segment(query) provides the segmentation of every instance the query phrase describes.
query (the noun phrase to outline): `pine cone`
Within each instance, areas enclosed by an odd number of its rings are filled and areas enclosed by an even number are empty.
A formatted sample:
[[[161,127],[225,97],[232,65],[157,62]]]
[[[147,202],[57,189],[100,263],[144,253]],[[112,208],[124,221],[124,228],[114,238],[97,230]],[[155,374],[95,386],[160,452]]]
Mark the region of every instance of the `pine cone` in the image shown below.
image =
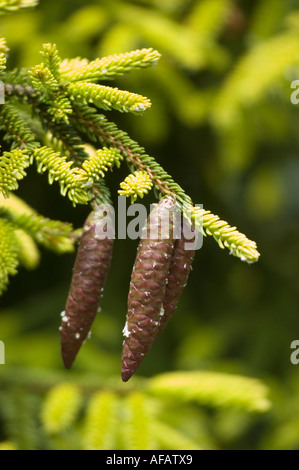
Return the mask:
[[[83,230],[78,249],[69,293],[66,304],[65,311],[62,315],[62,323],[60,328],[61,334],[61,348],[63,361],[66,368],[71,368],[76,356],[87,336],[89,332],[98,310],[111,260],[113,244],[113,240],[107,231],[107,237],[102,239],[98,235],[104,231],[103,228],[109,220],[110,215],[103,217],[102,212],[96,209],[91,212],[84,225]]]
[[[132,273],[128,298],[128,311],[125,327],[123,331],[125,338],[123,345],[121,377],[123,381],[127,381],[135,372],[140,365],[144,357],[150,349],[159,330],[168,273],[174,246],[173,231],[173,219],[174,199],[169,197],[160,201],[154,208],[147,219],[147,223],[143,230],[147,230],[147,235],[140,241],[135,262]],[[149,233],[156,229],[158,238],[152,240]],[[169,222],[169,229],[167,234],[163,233]]]

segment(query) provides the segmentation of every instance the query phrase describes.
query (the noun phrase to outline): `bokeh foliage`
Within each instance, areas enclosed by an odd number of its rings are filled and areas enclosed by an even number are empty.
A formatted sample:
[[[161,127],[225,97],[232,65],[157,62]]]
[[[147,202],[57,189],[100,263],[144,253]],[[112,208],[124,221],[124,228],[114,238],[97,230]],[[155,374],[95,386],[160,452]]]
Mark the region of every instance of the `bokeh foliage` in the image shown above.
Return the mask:
[[[61,56],[95,58],[145,47],[153,47],[163,55],[158,67],[119,78],[118,87],[148,96],[153,106],[142,117],[111,115],[116,122],[147,149],[187,191],[195,202],[202,203],[228,221],[233,220],[239,228],[257,241],[262,256],[257,264],[249,266],[221,251],[207,238],[196,256],[193,271],[176,314],[140,369],[140,377],[125,386],[120,384],[119,374],[121,345],[129,280],[136,247],[135,241],[117,240],[102,309],[73,371],[64,373],[59,354],[59,319],[65,303],[74,255],[57,255],[43,251],[38,270],[21,272],[1,300],[0,338],[6,345],[6,365],[0,366],[0,448],[34,449],[119,448],[189,449],[200,448],[299,449],[298,367],[290,363],[290,345],[299,331],[298,284],[299,260],[298,230],[298,139],[299,117],[297,106],[290,104],[291,81],[299,78],[299,4],[292,0],[186,0],[104,0],[63,2],[42,0],[38,7],[3,17],[0,22],[1,36],[5,36],[11,51],[8,63],[9,67],[32,66],[40,62],[39,52],[43,43],[56,43]],[[46,217],[68,221],[80,228],[86,215],[85,207],[73,208],[46,184],[46,178],[33,174],[20,184],[18,195]],[[209,387],[217,377],[208,374],[226,374],[220,390],[227,406],[222,406]],[[267,384],[271,390],[271,409],[261,382],[237,383],[229,379],[240,375],[254,377]],[[188,383],[193,396],[172,383],[168,371],[173,371],[178,382]],[[64,414],[59,411],[64,399],[69,404]],[[110,178],[116,193],[120,183]]]

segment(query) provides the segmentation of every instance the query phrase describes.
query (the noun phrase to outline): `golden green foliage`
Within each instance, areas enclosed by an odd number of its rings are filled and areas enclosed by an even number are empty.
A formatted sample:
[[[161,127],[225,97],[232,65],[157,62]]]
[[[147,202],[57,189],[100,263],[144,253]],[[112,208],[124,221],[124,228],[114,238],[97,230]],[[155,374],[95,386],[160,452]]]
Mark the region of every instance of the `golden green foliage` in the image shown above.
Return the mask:
[[[224,128],[233,126],[238,120],[242,108],[251,107],[261,100],[269,91],[275,92],[286,80],[283,73],[289,68],[299,66],[298,52],[299,42],[298,34],[293,32],[288,32],[277,35],[271,38],[266,42],[256,45],[248,52],[246,56],[241,58],[227,80],[214,103],[214,111],[212,117],[216,127]]]
[[[122,403],[123,422],[121,431],[122,435],[122,439],[127,449],[138,450],[150,450],[157,447],[152,427],[152,422],[151,403],[147,395],[141,392],[133,392],[124,399]]]
[[[41,420],[45,429],[49,433],[56,433],[65,430],[73,424],[79,411],[81,403],[81,397],[79,389],[75,386],[71,384],[60,384],[50,390],[45,399],[41,413]]]
[[[150,100],[140,95],[110,87],[96,84],[81,82],[77,82],[69,85],[68,90],[70,97],[73,101],[78,101],[85,104],[93,103],[96,106],[105,110],[109,110],[114,109],[120,112],[131,112],[135,114],[141,114],[151,106]]]
[[[107,391],[100,391],[92,396],[89,402],[84,425],[84,448],[87,450],[98,450],[113,449],[116,444],[116,437],[119,425],[118,416],[119,398],[113,392]]]
[[[112,383],[117,383],[113,377],[102,389],[99,385],[94,393],[89,390],[90,384],[82,382],[82,378],[74,385],[62,383],[51,388],[47,394],[42,405],[41,420],[44,431],[56,436],[56,442],[63,447],[67,444],[67,430],[77,431],[78,449],[91,450],[111,450],[115,449],[136,450],[189,450],[212,449],[215,445],[207,427],[204,423],[204,409],[210,413],[210,408],[227,411],[227,419],[237,413],[241,421],[245,423],[249,416],[254,416],[257,412],[261,415],[269,410],[270,402],[266,397],[267,390],[263,383],[255,379],[225,374],[217,374],[199,371],[184,373],[169,373],[156,376],[151,379],[144,380],[129,390],[113,388]],[[86,406],[80,407],[83,395]],[[83,413],[78,413],[80,408]]]
[[[29,157],[27,152],[19,149],[15,149],[10,152],[4,152],[1,157],[0,163],[1,181],[0,179],[1,192],[5,197],[9,197],[9,191],[17,190],[18,186],[18,180],[23,178],[26,174],[24,170],[26,168],[29,166]]]
[[[8,282],[9,275],[13,275],[17,273],[16,269],[18,264],[18,250],[17,241],[14,232],[14,228],[12,224],[6,220],[0,219],[0,295],[6,289]]]
[[[264,412],[268,410],[270,406],[270,402],[267,396],[268,392],[267,387],[259,382],[258,380],[241,376],[210,372],[199,372],[177,372],[159,375],[150,380],[149,389],[155,394],[166,397],[180,399],[184,401],[195,401],[199,403],[211,406],[222,407],[232,406],[254,412]]]
[[[86,60],[88,59],[77,58],[69,60],[67,59],[63,61],[60,67],[60,72],[62,76],[72,82],[75,82],[83,80],[94,81],[109,79],[122,75],[136,69],[141,69],[156,65],[160,57],[160,53],[150,48],[120,54],[116,54],[91,61]]]
[[[107,110],[114,109],[121,112],[142,113],[151,106],[150,101],[141,95],[94,82],[117,75],[121,75],[135,69],[147,68],[156,64],[160,54],[152,49],[138,49],[128,53],[112,55],[105,58],[89,62],[85,59],[77,58],[62,62],[55,44],[45,43],[41,52],[45,61],[30,68],[7,85],[12,102],[18,97],[34,110],[38,119],[48,132],[45,141],[47,145],[41,146],[39,139],[14,105],[6,103],[0,114],[0,125],[5,132],[13,147],[10,152],[3,152],[0,163],[0,188],[4,196],[8,196],[9,192],[18,188],[18,180],[26,176],[25,169],[35,160],[39,174],[47,171],[49,184],[59,181],[61,194],[68,197],[74,205],[79,204],[110,202],[109,192],[103,181],[107,169],[118,168],[121,160],[125,159],[132,172],[121,185],[122,193],[131,197],[132,202],[146,194],[153,185],[160,197],[169,194],[177,200],[183,212],[188,215],[201,231],[214,236],[220,246],[229,248],[231,253],[243,260],[251,262],[256,261],[259,255],[254,243],[236,230],[217,220],[204,226],[210,211],[204,211],[204,216],[193,209],[191,199],[185,192],[156,161],[153,157],[146,155],[143,149],[124,132],[97,112],[93,106]],[[147,12],[146,21],[150,29],[155,21],[165,28],[164,33],[172,52],[179,51],[178,45],[174,42],[175,32],[175,23],[156,14]],[[144,10],[124,4],[121,9],[123,17],[138,23],[136,13]],[[86,154],[84,146],[90,142],[83,142],[79,133],[102,146],[90,155]],[[192,44],[193,33],[189,34],[189,29],[182,26],[179,37],[183,41],[182,50],[186,51],[185,42]],[[190,53],[190,64],[197,64],[199,59],[194,52],[199,50],[198,45]],[[223,8],[215,2],[214,8]],[[195,22],[196,14],[191,22]]]
[[[32,269],[36,268],[40,260],[40,253],[36,244],[44,245],[48,249],[58,253],[64,253],[73,251],[76,236],[71,225],[62,222],[49,219],[41,216],[21,199],[10,193],[10,197],[6,199],[0,196],[0,221],[2,233],[1,240],[2,245],[1,254],[1,264],[0,287],[1,294],[6,289],[9,275],[15,275],[19,264],[28,269]]]
[[[35,269],[38,265],[40,261],[40,253],[38,249],[36,244],[31,236],[27,234],[24,230],[19,229],[14,232],[17,241],[18,247],[18,256],[20,264],[27,269]]]
[[[0,79],[6,82],[6,105],[0,109],[0,127],[5,137],[0,158],[0,190],[10,198],[0,201],[0,226],[13,228],[10,248],[14,247],[13,256],[1,260],[34,267],[38,261],[37,243],[59,252],[71,251],[78,234],[70,225],[8,206],[16,201],[13,194],[26,174],[30,157],[41,146],[47,146],[56,156],[45,171],[55,163],[61,168],[70,161],[68,176],[78,173],[79,187],[84,173],[81,200],[88,203],[95,198],[107,202],[111,196],[103,181],[109,170],[127,164],[131,173],[129,181],[137,171],[150,180],[156,196],[166,195],[169,187],[182,203],[187,202],[186,214],[192,213],[189,196],[130,135],[152,152],[163,149],[163,165],[171,167],[196,202],[204,202],[204,209],[193,210],[198,226],[221,247],[245,261],[256,261],[259,256],[256,244],[234,227],[235,223],[249,231],[263,248],[263,263],[253,267],[219,256],[223,266],[217,265],[207,242],[196,267],[198,292],[185,298],[182,321],[174,323],[172,333],[161,345],[161,368],[169,364],[168,350],[174,358],[169,370],[205,368],[187,373],[165,374],[120,388],[117,373],[119,364],[116,322],[121,311],[115,298],[124,294],[116,275],[111,297],[112,303],[95,329],[95,342],[87,345],[78,368],[82,375],[77,383],[86,402],[69,427],[52,435],[38,422],[34,433],[26,423],[30,421],[23,401],[12,414],[1,394],[0,421],[2,441],[0,447],[29,448],[127,449],[152,447],[156,449],[298,448],[298,384],[296,367],[288,363],[289,343],[296,331],[298,278],[297,203],[297,136],[298,122],[296,106],[290,106],[290,82],[299,77],[298,50],[299,13],[297,1],[255,0],[248,2],[232,0],[113,0],[64,6],[56,0],[50,6],[56,10],[50,21],[46,1],[37,9],[7,16],[0,26],[12,53],[7,61],[8,49],[4,40],[0,40]],[[55,338],[49,333],[40,333],[40,322],[49,319],[56,325],[51,302],[55,295],[51,292],[35,299],[35,315],[30,302],[22,316],[13,310],[1,313],[1,338],[13,341],[7,345],[10,360],[27,366],[33,362],[54,370],[15,369],[8,364],[0,370],[1,390],[8,396],[12,387],[18,387],[35,399],[33,416],[39,416],[43,391],[68,380],[56,372],[57,354],[53,353]],[[101,115],[91,102],[80,102],[78,82],[83,93],[95,102],[93,90],[108,93],[108,108],[116,106],[111,97],[148,96],[153,104],[141,117],[128,113],[119,117],[112,110]],[[240,374],[265,375],[266,370],[276,394],[270,410],[267,386]],[[35,2],[12,0],[0,2],[0,15],[6,11]],[[35,440],[22,446],[25,436],[41,435],[41,441]],[[235,371],[239,375],[210,373],[206,370]],[[53,176],[64,191],[66,183],[53,172]],[[143,371],[149,375],[155,368],[148,363]],[[24,67],[17,72],[8,69],[12,64]],[[111,149],[117,150],[117,158],[109,158]],[[54,43],[58,44],[63,60],[59,56]],[[37,96],[33,83],[44,96]],[[106,106],[101,95],[97,104]],[[128,90],[129,95],[117,94],[121,90]],[[40,60],[39,48],[45,42]],[[107,88],[101,80],[109,80]],[[32,322],[37,333],[32,334]],[[223,218],[231,219],[231,226]]]
[[[109,169],[111,170],[114,165],[119,169],[120,164],[123,159],[123,157],[119,151],[119,150],[111,148],[104,148],[96,151],[87,159],[83,163],[82,167],[85,171],[90,179],[98,180],[100,177],[104,178],[106,173]]]
[[[129,175],[124,181],[120,183],[121,190],[117,192],[122,196],[131,197],[131,203],[134,203],[138,197],[142,198],[151,189],[153,185],[148,173],[141,171],[135,171],[134,174]]]

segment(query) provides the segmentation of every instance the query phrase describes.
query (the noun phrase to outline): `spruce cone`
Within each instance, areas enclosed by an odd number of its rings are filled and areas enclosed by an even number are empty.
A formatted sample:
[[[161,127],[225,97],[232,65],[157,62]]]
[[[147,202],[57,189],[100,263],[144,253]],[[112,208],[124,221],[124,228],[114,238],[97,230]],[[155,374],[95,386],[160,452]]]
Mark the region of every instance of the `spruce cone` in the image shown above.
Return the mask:
[[[100,239],[99,234],[104,232],[103,228],[106,224],[110,217],[109,212],[106,217],[102,217],[102,212],[96,209],[91,212],[84,225],[83,230],[78,249],[69,293],[66,304],[65,310],[62,314],[62,323],[60,328],[61,334],[61,348],[63,361],[66,368],[71,368],[76,356],[89,332],[98,310],[111,260],[113,244],[113,239],[107,231],[107,238]]]
[[[144,357],[150,349],[159,330],[168,273],[174,246],[173,233],[173,217],[174,201],[171,197],[160,201],[154,208],[148,218],[146,226],[147,233],[146,237],[141,239],[137,250],[137,254],[132,273],[128,298],[128,311],[125,327],[123,331],[125,338],[123,345],[121,376],[123,381],[127,381],[135,372],[140,365]],[[159,237],[155,239],[150,238],[149,228],[156,230]],[[164,229],[169,222],[169,229],[167,234],[163,233]]]
[[[195,253],[194,249],[190,250],[186,248],[187,244],[193,242],[197,236],[196,232],[192,230],[195,238],[191,241],[184,236],[184,224],[189,223],[183,220],[181,234],[180,238],[175,240],[174,249],[169,270],[163,305],[163,309],[161,312],[161,320],[158,335],[165,329],[166,325],[172,316],[176,308],[188,279],[189,274]]]

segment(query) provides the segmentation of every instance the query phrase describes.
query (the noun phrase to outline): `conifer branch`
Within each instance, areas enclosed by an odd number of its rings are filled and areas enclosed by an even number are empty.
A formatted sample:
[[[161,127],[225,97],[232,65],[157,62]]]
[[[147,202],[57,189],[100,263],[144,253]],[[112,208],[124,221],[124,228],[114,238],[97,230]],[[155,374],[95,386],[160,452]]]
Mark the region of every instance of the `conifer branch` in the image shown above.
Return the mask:
[[[41,52],[44,58],[44,63],[45,65],[50,71],[57,83],[60,83],[61,79],[60,70],[61,59],[59,56],[57,48],[55,44],[48,43],[43,45],[43,49]]]
[[[22,97],[31,98],[37,97],[39,95],[36,91],[32,86],[28,85],[17,84],[9,83],[5,83],[5,93],[6,95]]]
[[[20,265],[24,266],[27,270],[31,270],[35,269],[38,265],[40,261],[40,253],[35,242],[32,237],[27,234],[24,230],[20,229],[16,229],[14,232],[17,241],[18,247],[18,258]]]
[[[16,108],[10,103],[6,103],[0,106],[0,129],[6,132],[5,138],[8,140],[13,140],[14,145],[22,149],[27,148],[29,152],[41,145],[36,140],[35,136],[28,125],[25,121],[19,114]]]
[[[21,118],[18,112],[12,104],[6,103],[0,107],[0,128],[6,132],[5,137],[6,140],[12,140],[15,148],[10,152],[4,152],[2,156],[0,156],[0,190],[5,197],[8,197],[8,192],[18,188],[18,180],[22,179],[26,174],[24,170],[30,165],[30,158],[32,151],[40,145],[35,139],[35,136],[23,118]]]
[[[120,90],[114,87],[110,87],[91,83],[81,82],[76,82],[69,85],[67,90],[71,99],[75,100],[78,102],[86,104],[92,103],[96,106],[105,110],[109,110],[114,109],[120,112],[131,112],[135,114],[141,114],[151,106],[150,100],[140,95],[126,91]]]
[[[40,94],[40,101],[48,105],[48,112],[55,121],[59,122],[64,121],[62,122],[68,123],[68,115],[72,113],[72,107],[68,98],[61,92],[59,84],[49,68],[43,64],[43,63],[34,67],[29,71],[34,89]]]
[[[9,276],[17,274],[18,258],[18,244],[14,232],[14,228],[12,224],[8,221],[0,218],[0,296],[4,292],[7,286],[9,280]]]
[[[187,197],[183,191],[153,158],[146,154],[144,150],[123,131],[118,129],[117,125],[108,121],[105,116],[96,114],[96,110],[90,107],[76,105],[73,107],[74,115],[74,120],[72,117],[72,122],[80,131],[85,133],[93,142],[98,141],[105,146],[111,146],[119,149],[126,160],[132,172],[136,170],[146,171],[154,185],[162,195],[171,195],[177,198],[179,203],[188,200],[191,205],[191,199]],[[176,190],[175,194],[172,190]]]
[[[198,229],[201,225],[204,229],[203,235],[211,235],[222,249],[227,248],[230,250],[230,254],[239,257],[243,261],[250,263],[256,262],[260,255],[257,249],[256,242],[249,239],[243,234],[238,231],[236,227],[232,227],[226,222],[222,220],[217,216],[206,210],[192,207],[191,212],[193,220],[199,222]]]
[[[35,89],[42,95],[43,101],[48,97],[52,97],[53,92],[57,92],[59,88],[59,84],[48,67],[46,67],[44,62],[33,67],[28,72],[31,78],[32,84]]]
[[[153,185],[151,180],[149,176],[146,172],[142,171],[135,171],[134,174],[130,174],[124,181],[120,183],[121,190],[117,191],[122,196],[131,197],[131,203],[134,203],[138,197],[142,198],[151,189]]]
[[[90,190],[91,195],[92,194],[90,203],[93,208],[94,208],[99,205],[104,204],[112,204],[111,194],[109,189],[106,185],[105,180],[102,178],[98,178],[98,180],[94,182]]]
[[[2,75],[6,68],[6,58],[8,50],[5,38],[0,38],[0,75]]]
[[[1,75],[6,68],[6,57],[8,50],[7,45],[6,47],[6,42],[5,38],[0,38],[0,73]]]
[[[37,170],[40,174],[48,170],[48,175],[49,185],[55,181],[59,182],[62,196],[67,195],[74,205],[79,204],[86,204],[91,200],[96,203],[99,199],[102,201],[110,202],[109,192],[100,178],[108,168],[112,167],[113,163],[118,162],[121,158],[117,149],[103,149],[96,152],[84,161],[81,168],[74,166],[73,162],[69,160],[59,152],[55,151],[47,146],[44,146],[35,150],[32,157],[37,162]],[[98,184],[94,187],[94,183],[98,180]]]
[[[16,69],[8,70],[5,73],[5,90],[7,86],[6,93],[20,97],[24,96],[26,97],[26,101],[30,102],[31,94],[34,97],[38,96],[37,91],[33,88],[28,68],[21,67]]]
[[[61,63],[60,70],[62,77],[72,82],[84,80],[85,81],[97,81],[107,79],[112,79],[116,77],[130,72],[135,69],[139,69],[143,68],[152,67],[156,65],[160,57],[160,53],[151,48],[145,49],[137,50],[122,54],[118,54],[112,55],[89,62],[85,59],[78,58],[76,59],[66,60]]]
[[[48,136],[51,146],[56,151],[58,151],[69,160],[73,162],[75,167],[82,168],[82,164],[86,161],[85,165],[91,169],[92,164],[101,168],[103,163],[95,160],[101,160],[101,152],[99,156],[91,145],[85,144],[79,135],[74,126],[62,122],[58,123],[52,120],[47,110],[47,105],[38,103],[35,99],[32,105],[34,110],[39,117],[43,124],[44,128],[51,132]],[[86,184],[88,191],[91,204],[111,204],[110,192],[101,176],[93,174],[94,175],[89,177],[93,179],[93,184],[89,178]],[[111,159],[109,166],[112,167],[112,151],[114,152],[115,162],[116,166],[119,167],[119,160],[123,159],[120,154],[113,149],[112,150],[109,154]],[[82,170],[80,174],[84,174]]]
[[[35,211],[19,198],[12,193],[7,200],[0,196],[0,216],[11,222],[14,227],[14,235],[17,241],[18,257],[18,262],[27,269],[32,269],[36,268],[40,260],[40,253],[34,240],[30,235],[13,223],[11,218],[11,214],[21,214],[25,213],[31,215],[35,215]]]
[[[257,260],[259,256],[255,243],[208,211],[195,207],[187,194],[157,162],[154,158],[146,154],[143,148],[93,107],[90,103],[105,110],[115,109],[119,111],[140,114],[151,106],[149,99],[137,94],[92,82],[121,75],[130,71],[155,65],[161,55],[152,49],[143,49],[124,54],[118,54],[89,62],[79,58],[65,61],[61,61],[55,44],[44,44],[42,50],[43,62],[29,69],[5,72],[7,48],[4,41],[0,41],[0,73],[5,73],[5,92],[13,98],[0,108],[0,129],[5,132],[5,139],[12,142],[12,150],[0,156],[0,190],[6,198],[12,190],[18,189],[18,181],[26,175],[25,170],[35,160],[38,173],[48,172],[49,183],[58,182],[62,196],[67,195],[74,205],[90,203],[92,207],[112,201],[104,179],[108,170],[119,167],[122,160],[127,162],[131,173],[121,184],[119,194],[130,196],[132,202],[143,196],[153,187],[161,197],[170,196],[175,199],[187,219],[206,235],[212,235],[221,248],[228,248],[230,252],[244,261],[252,262]],[[58,251],[67,251],[73,244],[74,236],[69,229],[60,233],[54,222],[34,214],[16,214],[2,207],[0,214],[13,224],[16,230],[22,230],[34,240]],[[35,112],[35,118],[30,127],[14,104],[12,100],[20,100]],[[96,149],[85,142],[83,135],[87,136],[88,141],[99,144],[101,148]],[[39,122],[48,133],[46,137],[36,126]],[[48,226],[51,234],[46,236],[43,229]],[[41,147],[40,139],[45,145]]]
[[[230,227],[225,221],[220,221],[219,217],[211,214],[209,211],[194,209],[191,199],[184,191],[165,171],[156,161],[154,158],[146,154],[144,150],[123,131],[118,129],[116,125],[108,121],[105,116],[96,114],[95,110],[86,106],[74,106],[73,110],[75,119],[73,123],[80,131],[85,133],[92,141],[99,140],[102,145],[108,145],[119,149],[125,158],[131,170],[145,171],[158,191],[163,195],[170,195],[175,198],[188,220],[195,223],[197,229],[202,231],[204,235],[212,235],[216,240],[221,248],[227,247],[233,255],[239,257],[242,261],[255,262],[259,257],[255,242],[249,239],[234,228]]]
[[[0,73],[1,73],[5,70],[6,66],[6,58],[4,53],[2,52],[0,52]]]
[[[83,162],[82,167],[85,171],[90,179],[97,180],[105,177],[105,173],[114,166],[119,167],[122,159],[123,161],[123,157],[118,149],[105,147],[98,150],[93,154],[90,155],[88,159]]]
[[[104,176],[106,171],[111,170],[114,165],[118,168],[122,159],[123,159],[119,151],[115,149],[108,149],[107,147],[97,150],[91,145],[85,144],[83,147],[83,151],[87,156],[82,163],[75,162],[87,175],[89,177],[87,184],[88,191],[91,196],[90,204],[94,209],[97,205],[104,204],[112,204],[110,191],[105,182]]]
[[[62,156],[60,152],[56,152],[52,149],[46,146],[44,146],[34,151],[33,156],[37,164],[37,170],[40,174],[48,170],[48,176],[49,184],[51,184],[55,181],[59,181],[62,195],[65,197],[66,193],[75,206],[75,204],[86,204],[91,199],[86,190],[88,183],[88,176],[86,172],[76,167],[73,167],[73,162],[67,160],[66,156]]]
[[[53,120],[48,110],[47,104],[39,103],[35,100],[32,105],[34,111],[41,121],[44,128],[50,133],[47,137],[50,141],[51,146],[56,150],[60,151],[68,158],[73,161],[76,166],[80,166],[84,160],[88,157],[88,155],[85,149],[85,144],[73,126],[65,123],[66,122],[57,122]]]
[[[64,121],[64,122],[68,123],[68,115],[72,113],[71,103],[60,86],[60,74],[59,69],[61,60],[60,58],[55,44],[44,44],[43,49],[41,52],[44,57],[45,62],[35,66],[29,71],[33,87],[40,95],[40,101],[48,104],[48,113],[58,122]]]
[[[33,241],[57,253],[71,252],[74,248],[74,242],[76,242],[79,235],[78,231],[75,232],[71,224],[47,218],[40,215],[32,208],[25,203],[22,199],[18,198],[15,194],[11,193],[9,199],[4,199],[0,197],[0,217],[3,217],[13,225],[15,229],[15,234],[22,232],[21,237],[17,236],[18,242],[21,242],[20,250],[24,250],[24,244],[29,246],[30,242],[24,239],[24,235],[28,235],[32,241],[30,250],[31,254],[31,261],[37,258],[37,254],[33,253],[34,249],[32,246]]]
[[[26,172],[23,170],[30,165],[30,158],[26,150],[15,149],[10,152],[4,152],[0,157],[0,191],[4,197],[9,197],[9,191],[12,191],[18,189],[18,181],[26,176]]]
[[[71,224],[47,218],[33,212],[26,212],[20,213],[8,206],[2,205],[0,207],[0,216],[6,218],[11,224],[15,228],[21,229],[29,235],[30,235],[35,242],[56,253],[64,253],[73,251],[74,247],[74,241],[76,241],[78,235],[75,233]]]

